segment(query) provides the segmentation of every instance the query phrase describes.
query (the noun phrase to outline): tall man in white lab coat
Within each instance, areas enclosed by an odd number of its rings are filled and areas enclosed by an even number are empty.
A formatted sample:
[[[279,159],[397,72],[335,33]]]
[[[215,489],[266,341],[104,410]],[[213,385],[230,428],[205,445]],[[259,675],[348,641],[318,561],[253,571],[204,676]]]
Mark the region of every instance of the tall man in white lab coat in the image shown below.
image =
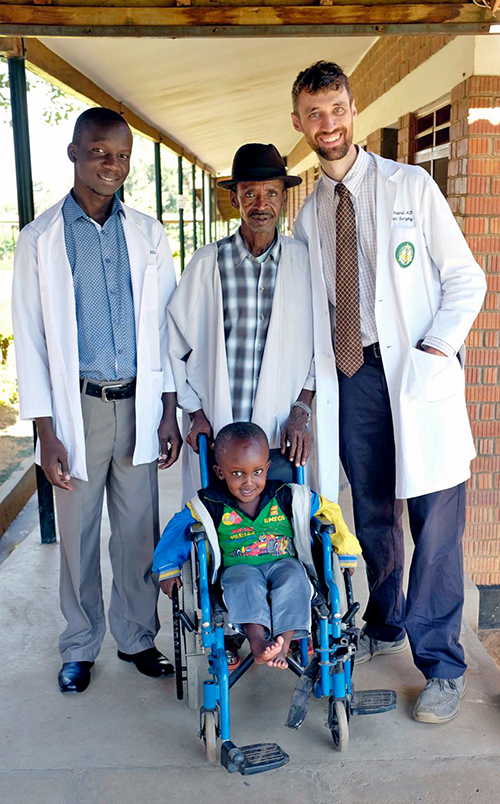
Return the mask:
[[[319,62],[299,74],[292,91],[294,126],[318,155],[322,171],[321,178],[299,213],[294,234],[308,244],[312,271],[318,411],[339,417],[339,452],[353,492],[356,531],[366,560],[370,595],[357,660],[361,662],[405,649],[408,635],[415,663],[428,681],[412,712],[415,720],[442,724],[457,715],[466,686],[464,653],[459,639],[463,599],[462,539],[465,521],[465,484],[474,450],[466,409],[464,389],[464,341],[484,298],[485,280],[464,239],[446,201],[434,181],[423,169],[381,158],[353,145],[353,122],[357,112],[346,75],[335,63]],[[404,498],[408,503],[411,531],[415,547],[406,602],[402,590],[404,557],[401,518]]]
[[[83,692],[90,682],[90,670],[100,650],[106,627],[100,573],[100,533],[103,499],[105,490],[111,527],[109,547],[113,573],[109,625],[118,647],[118,658],[134,664],[141,673],[155,677],[173,674],[172,664],[153,645],[159,625],[156,612],[157,586],[151,571],[154,548],[159,536],[157,466],[164,468],[176,461],[182,443],[175,416],[176,399],[167,346],[166,308],[175,288],[174,268],[167,238],[159,222],[122,204],[115,194],[129,174],[132,134],[122,117],[110,109],[92,108],[78,117],[68,155],[76,170],[72,192],[21,231],[15,257],[13,312],[21,417],[37,421],[38,437],[36,459],[55,489],[60,537],[60,602],[67,625],[59,644],[63,663],[58,679],[61,692]]]

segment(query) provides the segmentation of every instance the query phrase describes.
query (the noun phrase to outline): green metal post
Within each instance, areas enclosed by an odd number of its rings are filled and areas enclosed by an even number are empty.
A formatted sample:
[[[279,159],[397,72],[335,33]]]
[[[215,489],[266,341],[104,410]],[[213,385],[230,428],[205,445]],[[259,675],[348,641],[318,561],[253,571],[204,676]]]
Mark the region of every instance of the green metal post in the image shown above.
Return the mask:
[[[157,218],[162,224],[163,222],[162,186],[162,185],[160,142],[154,142],[154,156],[155,178],[156,200],[156,210]]]
[[[193,254],[197,248],[197,222],[196,218],[197,206],[196,185],[195,187],[196,179],[196,166],[193,162],[192,167],[192,197],[193,219]]]
[[[19,225],[21,229],[34,219],[34,205],[30,149],[28,117],[26,77],[24,58],[16,56],[8,59],[8,65],[12,121],[14,142],[16,177],[18,203]],[[56,542],[53,491],[41,467],[36,465],[36,474],[41,540],[43,544]],[[36,426],[33,424],[34,439],[35,447],[37,437]]]
[[[214,223],[215,235],[214,240],[218,240],[217,233],[217,222],[218,224],[217,215],[217,188],[216,179],[215,176],[213,180],[214,190]]]
[[[202,170],[202,188],[201,192],[202,210],[202,217],[203,221],[202,226],[202,240],[204,246],[206,243],[206,202],[205,198],[206,180],[206,175],[204,170]]]
[[[208,180],[208,232],[209,242],[212,242],[213,238],[212,235],[212,216],[213,212],[212,201],[212,177],[209,173]]]
[[[184,270],[185,264],[185,249],[184,226],[184,217],[183,200],[181,205],[179,205],[179,236],[180,252],[181,274]],[[180,198],[183,194],[183,163],[182,156],[178,156],[178,192]]]

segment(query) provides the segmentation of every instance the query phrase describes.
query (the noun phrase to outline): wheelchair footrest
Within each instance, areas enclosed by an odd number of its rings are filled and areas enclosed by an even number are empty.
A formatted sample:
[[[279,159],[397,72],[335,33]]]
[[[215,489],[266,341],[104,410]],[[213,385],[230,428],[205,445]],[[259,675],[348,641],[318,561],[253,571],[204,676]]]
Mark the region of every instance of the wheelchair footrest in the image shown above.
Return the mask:
[[[289,762],[289,756],[277,743],[259,743],[238,747],[230,741],[225,741],[221,746],[221,763],[230,773],[239,772],[243,775],[251,775],[279,768]]]
[[[392,690],[384,689],[355,691],[352,697],[350,707],[350,711],[352,715],[364,715],[382,713],[387,712],[396,708],[397,700],[396,692]]]

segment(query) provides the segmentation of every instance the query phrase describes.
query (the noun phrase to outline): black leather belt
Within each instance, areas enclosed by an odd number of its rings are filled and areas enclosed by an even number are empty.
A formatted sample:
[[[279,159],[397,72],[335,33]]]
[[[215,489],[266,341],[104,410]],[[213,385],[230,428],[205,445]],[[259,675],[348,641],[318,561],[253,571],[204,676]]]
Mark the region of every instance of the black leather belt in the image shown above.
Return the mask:
[[[368,355],[372,355],[377,358],[381,359],[380,347],[379,342],[376,342],[366,347],[363,347],[363,352]]]
[[[99,385],[84,379],[80,379],[80,392],[98,398],[105,402],[110,402],[124,400],[130,398],[135,394],[136,386],[136,380],[126,383],[117,383],[110,385]]]

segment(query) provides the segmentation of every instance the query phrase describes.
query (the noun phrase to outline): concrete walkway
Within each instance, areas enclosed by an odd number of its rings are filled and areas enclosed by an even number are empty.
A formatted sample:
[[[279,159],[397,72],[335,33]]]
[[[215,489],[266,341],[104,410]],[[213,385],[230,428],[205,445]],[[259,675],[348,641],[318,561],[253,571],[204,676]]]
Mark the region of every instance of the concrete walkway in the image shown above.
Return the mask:
[[[41,546],[33,498],[2,541],[12,548],[28,530],[29,535],[0,566],[0,641],[1,649],[0,696],[0,803],[5,804],[189,804],[246,804],[257,799],[268,804],[328,804],[339,801],[360,804],[492,804],[500,799],[500,673],[469,627],[464,628],[463,639],[469,665],[469,685],[459,718],[445,726],[418,725],[409,715],[424,681],[413,665],[409,651],[392,657],[382,657],[356,670],[357,688],[386,687],[398,690],[398,708],[392,713],[352,719],[348,751],[340,754],[333,749],[329,731],[325,727],[327,702],[312,700],[308,718],[297,733],[283,727],[295,679],[291,673],[253,667],[232,692],[232,727],[235,744],[275,740],[290,754],[290,764],[275,772],[251,777],[229,774],[219,765],[207,766],[198,733],[198,714],[176,700],[173,680],[153,680],[139,675],[134,667],[118,660],[112,638],[107,635],[88,690],[80,695],[60,695],[56,679],[60,664],[56,642],[63,623],[58,607],[58,545]],[[161,475],[163,523],[179,505],[179,476],[177,467]],[[170,611],[165,597],[159,602],[163,628],[157,640],[158,647],[172,657]],[[110,576],[106,545],[109,532],[106,522],[103,535],[103,562],[106,593],[109,597]],[[356,590],[359,600],[367,596],[363,572],[356,572]]]

